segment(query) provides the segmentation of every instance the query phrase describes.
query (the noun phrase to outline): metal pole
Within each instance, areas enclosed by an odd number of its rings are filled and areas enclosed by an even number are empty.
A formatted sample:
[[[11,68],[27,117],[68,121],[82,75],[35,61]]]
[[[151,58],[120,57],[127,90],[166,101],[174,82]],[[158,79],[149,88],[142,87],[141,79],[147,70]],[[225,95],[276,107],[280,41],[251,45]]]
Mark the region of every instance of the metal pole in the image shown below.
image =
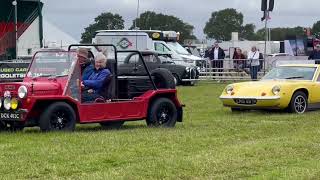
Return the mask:
[[[12,4],[15,8],[15,21],[14,19],[15,27],[15,33],[16,47],[16,59],[18,59],[18,34],[17,19],[17,1],[15,0],[12,2]]]
[[[266,71],[266,66],[265,68],[266,64],[267,50],[268,33],[267,25],[268,25],[269,12],[267,9],[265,12],[265,41],[264,56],[264,69],[263,67],[264,71],[264,75]]]
[[[137,9],[137,10],[136,14],[137,12],[136,16],[135,27],[136,30],[137,28],[137,20],[139,17],[139,12],[140,4],[140,0],[138,0]]]

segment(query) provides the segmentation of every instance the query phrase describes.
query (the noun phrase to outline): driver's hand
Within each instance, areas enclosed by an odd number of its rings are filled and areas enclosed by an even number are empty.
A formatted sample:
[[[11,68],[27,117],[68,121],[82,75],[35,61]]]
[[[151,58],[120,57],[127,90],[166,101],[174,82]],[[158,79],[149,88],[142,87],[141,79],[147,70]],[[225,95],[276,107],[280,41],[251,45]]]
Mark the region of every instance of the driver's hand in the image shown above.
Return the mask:
[[[81,85],[82,88],[85,87],[83,83],[83,80],[80,85]]]

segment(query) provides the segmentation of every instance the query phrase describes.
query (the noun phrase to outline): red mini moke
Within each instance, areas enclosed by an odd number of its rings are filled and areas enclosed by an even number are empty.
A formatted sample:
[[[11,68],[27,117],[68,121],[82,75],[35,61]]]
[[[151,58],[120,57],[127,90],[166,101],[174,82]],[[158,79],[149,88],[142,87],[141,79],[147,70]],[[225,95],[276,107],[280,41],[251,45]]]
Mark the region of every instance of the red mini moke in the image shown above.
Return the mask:
[[[111,45],[71,45],[68,51],[42,51],[35,54],[33,58],[23,82],[12,82],[0,83],[0,92],[1,96],[0,107],[0,130],[10,129],[15,130],[20,130],[27,127],[39,126],[42,131],[74,131],[76,123],[84,124],[89,123],[100,123],[102,127],[113,128],[117,128],[123,125],[124,121],[146,120],[148,126],[163,127],[174,127],[177,121],[182,123],[182,116],[183,112],[182,107],[177,97],[177,89],[160,88],[156,85],[167,79],[161,79],[161,69],[157,69],[158,74],[153,74],[149,72],[145,62],[143,64],[148,76],[117,76],[117,53],[129,53],[117,51],[115,46]],[[107,46],[112,48],[114,53],[114,59],[108,58],[107,65],[112,75],[104,80],[104,95],[90,103],[81,102],[81,69],[80,64],[77,59],[77,53],[71,49],[80,46],[90,47],[98,49],[98,47]],[[143,60],[140,52],[136,51],[139,57]],[[162,74],[168,73],[164,70]],[[156,77],[158,82],[154,82]],[[173,78],[168,81],[174,81]]]

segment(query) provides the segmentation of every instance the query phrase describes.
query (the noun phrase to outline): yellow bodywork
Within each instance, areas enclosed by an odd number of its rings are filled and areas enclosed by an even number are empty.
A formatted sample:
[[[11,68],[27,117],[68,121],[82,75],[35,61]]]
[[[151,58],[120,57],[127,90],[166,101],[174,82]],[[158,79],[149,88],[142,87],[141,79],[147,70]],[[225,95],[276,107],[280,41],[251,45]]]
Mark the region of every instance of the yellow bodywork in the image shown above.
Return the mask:
[[[228,85],[233,87],[232,93],[228,94],[225,89],[221,94],[220,98],[224,106],[235,108],[261,109],[283,109],[287,108],[290,102],[293,95],[296,91],[302,91],[306,93],[308,98],[308,104],[313,104],[320,103],[320,82],[318,82],[319,70],[320,65],[316,65],[283,65],[286,66],[317,67],[313,80],[264,80],[248,82],[236,83]],[[236,103],[237,98],[245,101],[247,99],[253,99],[257,100],[255,104],[242,104]],[[280,94],[274,94],[271,90],[276,86],[280,86]]]

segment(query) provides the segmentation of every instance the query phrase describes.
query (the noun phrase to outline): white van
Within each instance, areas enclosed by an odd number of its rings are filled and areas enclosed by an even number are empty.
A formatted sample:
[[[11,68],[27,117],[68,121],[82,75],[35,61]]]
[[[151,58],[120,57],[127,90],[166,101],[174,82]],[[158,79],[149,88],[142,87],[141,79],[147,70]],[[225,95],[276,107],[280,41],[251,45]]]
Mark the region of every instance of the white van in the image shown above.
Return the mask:
[[[118,50],[152,50],[156,51],[160,53],[171,54],[173,61],[177,64],[189,65],[189,66],[193,65],[197,65],[196,61],[201,60],[199,57],[192,55],[184,48],[177,42],[179,37],[175,31],[166,31],[144,30],[101,30],[96,32],[96,34],[93,40],[93,43],[102,44],[112,44],[116,46]]]

